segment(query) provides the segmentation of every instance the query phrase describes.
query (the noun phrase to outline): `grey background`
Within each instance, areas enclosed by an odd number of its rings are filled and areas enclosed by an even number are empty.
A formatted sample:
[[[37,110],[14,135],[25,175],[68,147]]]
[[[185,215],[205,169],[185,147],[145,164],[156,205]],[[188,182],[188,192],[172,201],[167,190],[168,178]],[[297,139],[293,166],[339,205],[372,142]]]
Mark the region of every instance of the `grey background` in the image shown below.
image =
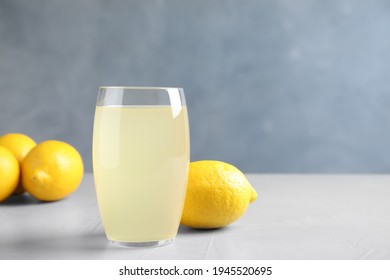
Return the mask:
[[[102,85],[147,85],[184,87],[190,118],[191,140],[191,160],[216,159],[229,162],[246,172],[349,173],[389,172],[390,166],[390,1],[344,0],[339,1],[279,0],[173,0],[123,1],[85,0],[54,1],[0,0],[0,134],[11,132],[24,132],[36,140],[57,139],[69,142],[82,153],[87,171],[91,171],[91,149],[93,117],[98,87]]]

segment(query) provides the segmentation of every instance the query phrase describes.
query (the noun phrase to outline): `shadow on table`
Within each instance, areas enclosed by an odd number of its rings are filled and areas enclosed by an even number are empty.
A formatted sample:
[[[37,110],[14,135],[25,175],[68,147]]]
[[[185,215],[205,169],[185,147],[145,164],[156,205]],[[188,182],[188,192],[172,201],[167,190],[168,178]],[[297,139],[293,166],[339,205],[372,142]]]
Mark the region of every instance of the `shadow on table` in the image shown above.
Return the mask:
[[[93,259],[98,254],[104,252],[109,248],[109,244],[103,232],[98,234],[74,236],[50,237],[38,239],[37,238],[33,239],[24,238],[21,240],[15,240],[4,243],[0,242],[0,259],[78,259],[78,252],[85,259]]]
[[[191,234],[195,234],[199,235],[200,234],[209,234],[212,232],[222,232],[228,230],[226,227],[222,228],[208,229],[196,229],[192,228],[182,225],[180,225],[178,232],[178,234],[184,234],[182,235]]]
[[[160,247],[146,248],[131,248],[114,245],[108,241],[103,231],[78,235],[48,236],[33,236],[29,238],[28,235],[23,237],[15,236],[14,239],[9,239],[5,242],[0,240],[0,259],[13,260],[23,259],[28,260],[35,259],[39,260],[78,259],[95,259],[128,258],[141,259],[145,257],[150,253],[157,248],[164,250],[164,246]],[[207,235],[211,233],[219,233],[229,230],[225,228],[217,229],[194,229],[181,225],[179,229],[178,235]]]
[[[40,204],[49,203],[51,202],[46,202],[40,201],[29,195],[25,193],[26,194],[18,195],[12,195],[5,200],[6,201],[1,202],[0,207],[3,205],[6,206],[22,206],[36,204]]]

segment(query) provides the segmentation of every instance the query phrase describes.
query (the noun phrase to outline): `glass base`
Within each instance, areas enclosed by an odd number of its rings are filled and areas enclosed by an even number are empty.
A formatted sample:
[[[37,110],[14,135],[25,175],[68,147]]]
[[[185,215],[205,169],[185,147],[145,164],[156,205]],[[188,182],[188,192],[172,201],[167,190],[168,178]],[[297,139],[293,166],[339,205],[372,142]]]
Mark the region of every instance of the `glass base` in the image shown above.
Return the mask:
[[[110,240],[111,243],[118,246],[133,248],[153,247],[156,247],[166,245],[170,243],[175,239],[173,238],[171,239],[169,239],[157,241],[139,242],[130,242],[116,241]]]

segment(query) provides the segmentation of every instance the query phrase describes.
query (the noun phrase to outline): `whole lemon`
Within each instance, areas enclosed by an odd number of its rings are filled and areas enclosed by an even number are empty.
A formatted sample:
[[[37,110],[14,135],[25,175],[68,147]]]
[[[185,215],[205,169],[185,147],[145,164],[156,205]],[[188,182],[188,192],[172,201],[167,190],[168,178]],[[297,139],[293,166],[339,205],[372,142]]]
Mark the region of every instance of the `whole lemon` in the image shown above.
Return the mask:
[[[257,199],[257,194],[242,172],[234,166],[224,162],[208,160],[190,162],[190,164],[186,198],[181,223],[190,227],[202,229],[223,227],[232,223],[241,217],[245,212],[249,204]]]
[[[18,162],[12,152],[6,148],[0,145],[0,201],[4,200],[13,193],[17,186],[19,181],[19,166]]]
[[[12,152],[15,157],[20,165],[27,154],[32,148],[36,146],[36,142],[31,138],[25,134],[17,133],[10,133],[0,136],[0,145],[5,147]],[[18,186],[13,194],[20,194],[24,193],[24,189],[21,183],[20,179]]]
[[[22,183],[26,191],[34,197],[40,200],[47,201],[56,201],[64,198],[76,190],[81,182],[84,170],[82,158],[76,149],[69,144],[61,141],[53,140],[49,140],[40,143],[29,152],[22,162]]]

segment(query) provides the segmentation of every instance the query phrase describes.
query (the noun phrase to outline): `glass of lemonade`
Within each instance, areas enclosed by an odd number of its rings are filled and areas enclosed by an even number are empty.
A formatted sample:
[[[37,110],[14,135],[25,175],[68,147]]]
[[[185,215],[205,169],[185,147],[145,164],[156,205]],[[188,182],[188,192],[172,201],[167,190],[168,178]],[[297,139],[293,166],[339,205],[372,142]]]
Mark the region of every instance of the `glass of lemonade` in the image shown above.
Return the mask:
[[[164,245],[170,243],[176,236],[180,222],[185,199],[189,165],[189,125],[184,93],[181,88],[143,87],[100,87],[95,114],[93,136],[93,167],[95,186],[100,213],[107,238],[111,241],[118,244],[133,247]]]

